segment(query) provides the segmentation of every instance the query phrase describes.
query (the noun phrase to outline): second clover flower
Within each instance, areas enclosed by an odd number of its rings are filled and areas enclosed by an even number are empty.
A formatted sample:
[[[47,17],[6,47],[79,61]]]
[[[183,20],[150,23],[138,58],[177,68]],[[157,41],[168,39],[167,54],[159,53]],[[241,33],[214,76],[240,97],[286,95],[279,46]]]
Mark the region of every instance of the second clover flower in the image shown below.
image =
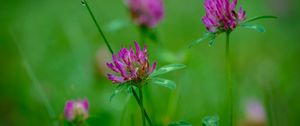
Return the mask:
[[[237,0],[233,0],[231,4],[230,1],[231,0],[204,0],[204,6],[206,11],[206,15],[202,18],[202,21],[206,27],[208,31],[213,33],[227,31],[231,31],[235,29],[239,23],[245,20],[246,16],[246,14],[242,7],[239,8],[238,12],[235,11],[236,6],[237,4]]]
[[[108,79],[109,79],[114,83],[122,84],[131,81],[135,82],[132,84],[142,84],[143,81],[147,79],[150,74],[155,70],[156,66],[156,62],[155,61],[151,67],[150,68],[146,46],[142,49],[140,47],[137,42],[134,42],[135,47],[136,51],[135,52],[131,46],[130,49],[124,48],[123,48],[119,51],[117,55],[113,55],[112,58],[113,58],[113,62],[111,63],[107,63],[107,66],[116,73],[119,75],[109,74],[108,75]],[[138,85],[136,86],[140,86],[142,85]]]
[[[158,22],[159,22],[163,19],[164,13],[164,8],[162,0],[125,0],[126,3],[130,12],[132,20],[138,25],[142,27],[152,28],[156,26]]]

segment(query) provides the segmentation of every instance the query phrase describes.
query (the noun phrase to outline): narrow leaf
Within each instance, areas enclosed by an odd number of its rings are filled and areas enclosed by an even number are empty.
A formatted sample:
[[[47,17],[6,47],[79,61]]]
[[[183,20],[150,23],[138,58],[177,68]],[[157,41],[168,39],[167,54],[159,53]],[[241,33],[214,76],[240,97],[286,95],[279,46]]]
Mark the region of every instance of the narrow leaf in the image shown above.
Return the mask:
[[[210,47],[215,43],[216,36],[213,36],[209,41],[208,43]]]
[[[244,28],[251,29],[255,30],[259,32],[265,32],[265,28],[263,26],[255,24],[251,24],[245,23],[247,24],[241,24],[240,26]]]
[[[193,125],[188,122],[184,120],[181,121],[173,122],[172,122],[167,125],[170,126],[191,126]]]
[[[263,19],[277,19],[277,17],[275,16],[256,16],[256,17],[248,19],[249,20],[244,21],[244,23],[246,23],[258,20]]]
[[[110,97],[109,101],[110,99],[110,103],[114,97],[120,93],[126,90],[127,88],[128,86],[129,88],[128,84],[121,84],[123,85],[118,85]]]
[[[155,77],[159,75],[163,74],[176,70],[181,69],[185,67],[185,65],[181,64],[172,64],[164,66],[153,72],[150,76],[150,78]]]
[[[202,126],[219,126],[219,120],[218,116],[207,116],[203,118],[202,121]]]
[[[215,34],[209,32],[205,33],[201,38],[199,38],[195,41],[191,43],[188,47],[190,48],[195,45],[203,41],[208,38],[215,36]]]
[[[152,81],[151,82],[154,84],[161,86],[166,87],[172,90],[176,89],[176,85],[174,81],[173,83],[173,81],[161,78],[154,78],[150,80]]]

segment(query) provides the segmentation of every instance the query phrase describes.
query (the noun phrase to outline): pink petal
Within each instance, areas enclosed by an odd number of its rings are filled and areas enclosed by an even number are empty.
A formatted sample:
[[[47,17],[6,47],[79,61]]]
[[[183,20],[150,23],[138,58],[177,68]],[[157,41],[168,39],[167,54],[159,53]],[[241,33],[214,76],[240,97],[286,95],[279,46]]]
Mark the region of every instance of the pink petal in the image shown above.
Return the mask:
[[[118,72],[116,73],[121,72],[111,63],[106,63],[106,64],[109,68],[115,72]]]
[[[124,77],[116,76],[112,74],[107,74],[109,80],[110,79],[112,81],[114,82],[112,83],[124,83],[125,81]]]
[[[70,121],[74,119],[74,115],[73,111],[74,105],[74,101],[70,100],[68,100],[65,105],[64,111],[64,115],[66,119]]]
[[[149,74],[153,73],[153,72],[156,68],[156,62],[154,62],[149,72]]]
[[[85,99],[82,101],[81,102],[83,105],[85,112],[88,112],[89,107],[89,103],[87,99]]]
[[[233,0],[230,7],[232,11],[233,10],[234,10],[237,4],[237,0]]]
[[[140,52],[141,51],[139,46],[137,42],[138,41],[134,41],[134,44],[136,48],[136,55],[139,56]]]

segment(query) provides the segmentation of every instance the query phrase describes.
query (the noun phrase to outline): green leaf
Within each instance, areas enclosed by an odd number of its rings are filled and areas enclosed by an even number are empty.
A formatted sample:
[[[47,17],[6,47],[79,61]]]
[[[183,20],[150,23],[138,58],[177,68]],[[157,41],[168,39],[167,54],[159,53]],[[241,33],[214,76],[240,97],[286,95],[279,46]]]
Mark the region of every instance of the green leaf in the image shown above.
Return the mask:
[[[213,33],[208,32],[206,33],[200,38],[199,38],[195,41],[191,43],[188,47],[190,48],[195,45],[203,41],[208,38],[213,37],[215,37],[215,34]]]
[[[127,87],[131,87],[127,85],[129,84],[125,83],[124,84],[118,85],[110,97],[109,101],[110,99],[110,103],[114,97],[124,91],[127,91],[125,90],[129,88]]]
[[[209,41],[209,43],[208,41],[210,48],[215,42],[216,36],[213,36]]]
[[[163,74],[176,70],[180,69],[185,68],[185,65],[181,64],[172,64],[164,66],[153,72],[150,76],[150,78],[155,77],[159,75]]]
[[[154,78],[150,80],[152,81],[151,82],[157,85],[161,86],[166,87],[172,90],[176,89],[176,85],[174,81],[173,83],[173,81],[161,78]]]
[[[272,19],[277,19],[277,17],[275,16],[256,16],[256,17],[248,19],[249,20],[244,21],[244,23],[246,23],[258,20],[263,19],[269,19],[267,18]]]
[[[112,21],[103,27],[109,32],[115,32],[120,30],[124,28],[129,26],[130,22],[126,20],[122,19],[116,19]]]
[[[250,24],[247,23],[239,25],[244,28],[251,29],[255,30],[259,32],[265,32],[265,28],[263,26],[255,24]]]
[[[218,116],[207,116],[203,118],[202,121],[202,126],[219,126],[219,120]]]
[[[170,126],[191,126],[193,125],[188,122],[184,120],[181,121],[173,122],[172,122],[167,125]]]

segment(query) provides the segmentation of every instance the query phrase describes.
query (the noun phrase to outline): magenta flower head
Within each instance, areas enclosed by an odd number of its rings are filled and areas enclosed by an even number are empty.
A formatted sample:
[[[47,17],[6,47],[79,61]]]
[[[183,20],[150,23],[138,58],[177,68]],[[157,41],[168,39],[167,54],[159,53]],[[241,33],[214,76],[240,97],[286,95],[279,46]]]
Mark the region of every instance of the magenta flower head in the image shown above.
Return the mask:
[[[145,45],[143,49],[141,49],[137,42],[134,42],[135,48],[135,52],[131,46],[130,49],[122,48],[118,53],[118,55],[112,55],[113,61],[112,63],[107,63],[107,66],[116,73],[119,75],[109,74],[108,75],[108,79],[109,79],[114,83],[122,84],[127,82],[132,81],[136,84],[142,84],[143,81],[147,79],[150,74],[155,70],[156,66],[156,62],[155,61],[151,67],[150,67],[148,59],[148,55],[147,53],[146,46]],[[142,85],[138,85],[136,86],[140,86]]]
[[[244,112],[245,114],[244,119],[241,119],[240,124],[240,126],[266,126],[267,124],[267,120],[264,106],[263,105],[261,102],[262,101],[257,100],[253,99],[255,100],[248,100],[245,105],[245,108]]]
[[[66,119],[70,122],[75,123],[82,123],[87,119],[89,115],[88,111],[89,107],[89,104],[87,100],[86,99],[84,100],[78,100],[76,101],[72,100],[68,100],[65,105],[64,111],[64,115],[65,119]]]
[[[191,47],[207,39],[209,39],[209,44],[211,47],[214,43],[217,36],[218,35],[222,33],[226,33],[227,34],[227,38],[229,38],[230,33],[237,28],[237,26],[244,28],[255,30],[259,32],[265,32],[265,28],[261,25],[253,24],[251,22],[262,19],[272,18],[274,19],[278,17],[272,16],[257,16],[246,20],[246,12],[240,6],[238,10],[236,8],[238,0],[232,0],[232,2],[229,1],[231,0],[204,0],[204,6],[206,13],[206,14],[202,19],[202,21],[206,28],[208,32],[207,32],[200,38],[199,38],[188,46]]]
[[[250,120],[252,121],[263,122],[265,121],[265,110],[262,104],[260,103],[262,102],[256,101],[249,101],[249,102],[246,107],[246,117]]]
[[[213,33],[227,31],[231,31],[235,29],[239,23],[240,23],[245,20],[246,16],[246,14],[242,7],[239,8],[238,13],[235,9],[237,4],[237,0],[233,0],[231,4],[230,1],[231,0],[204,0],[204,6],[206,11],[206,15],[202,18],[202,21],[206,27],[208,31]]]
[[[159,22],[163,19],[164,15],[164,8],[162,0],[125,0],[130,12],[132,20],[137,24],[140,26],[150,28],[152,28],[156,26],[158,22]]]

